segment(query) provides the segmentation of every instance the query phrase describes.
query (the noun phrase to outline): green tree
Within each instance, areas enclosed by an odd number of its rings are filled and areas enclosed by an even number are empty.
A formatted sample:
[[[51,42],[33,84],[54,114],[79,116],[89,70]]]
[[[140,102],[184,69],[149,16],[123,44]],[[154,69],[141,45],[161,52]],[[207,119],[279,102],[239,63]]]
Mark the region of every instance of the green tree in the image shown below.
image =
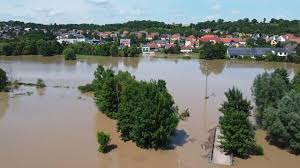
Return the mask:
[[[269,139],[272,143],[278,145],[282,147],[286,147],[292,152],[296,154],[300,154],[300,94],[294,91],[292,91],[289,93],[278,102],[278,108],[270,107],[265,110],[265,119],[263,123],[264,128],[267,130]]]
[[[300,93],[300,73],[297,73],[294,77],[291,83],[292,85],[292,89],[299,93]]]
[[[70,48],[66,48],[63,52],[65,60],[76,60],[76,55],[74,50]]]
[[[127,72],[119,72],[116,74],[110,69],[105,69],[100,65],[95,72],[95,79],[93,80],[92,87],[94,91],[96,104],[100,111],[107,115],[109,118],[117,119],[118,131],[120,131],[122,139],[126,141],[131,140],[137,144],[140,148],[153,148],[157,149],[166,147],[170,144],[171,136],[175,133],[179,120],[177,107],[175,105],[171,95],[167,91],[165,82],[160,80],[147,82],[137,80]]]
[[[98,132],[97,135],[97,137],[99,145],[98,151],[102,153],[106,153],[107,152],[107,148],[110,141],[111,140],[110,135],[103,132]]]
[[[257,107],[257,118],[259,125],[264,119],[264,109],[270,106],[275,107],[276,107],[278,102],[289,90],[289,86],[287,86],[285,79],[281,78],[283,77],[277,73],[269,73],[265,72],[265,73],[258,75],[255,79],[253,83],[252,89],[252,93],[255,98],[255,102]]]
[[[250,115],[250,113],[253,107],[251,106],[251,102],[246,99],[243,98],[243,95],[241,91],[234,87],[233,88],[228,90],[225,94],[227,101],[224,101],[220,110],[223,113],[230,109],[233,109],[240,112],[244,112],[245,114]]]
[[[118,46],[116,44],[112,44],[114,45],[111,45],[110,51],[110,55],[116,57],[114,56],[118,56],[119,51],[118,50]]]
[[[6,72],[2,69],[0,67],[0,92],[3,91],[5,91],[7,86],[7,79]]]
[[[109,117],[115,119],[117,118],[118,110],[118,99],[115,76],[114,72],[110,69],[104,69],[104,67],[103,66],[99,66],[96,71],[95,74],[95,78],[93,82],[93,84],[95,91],[95,98],[96,104],[100,111],[107,115]]]
[[[214,44],[209,42],[207,43],[205,43],[202,48],[200,52],[200,57],[204,58],[205,59],[211,60],[212,59],[224,59],[227,51],[227,47],[222,43],[218,43]]]
[[[37,50],[39,55],[46,56],[51,56],[51,49],[49,45],[48,47],[47,41],[46,41],[42,39],[40,40],[38,40],[37,43]]]
[[[7,43],[3,45],[2,49],[2,53],[7,56],[9,56],[13,55],[15,48],[15,47],[14,43]]]
[[[244,158],[249,156],[251,154],[257,154],[257,146],[255,142],[255,133],[253,128],[248,118],[250,111],[252,108],[249,101],[243,98],[242,94],[237,88],[233,88],[228,90],[225,94],[227,99],[222,105],[220,110],[224,115],[220,117],[220,121],[219,121],[221,133],[220,141],[224,150],[236,156]]]

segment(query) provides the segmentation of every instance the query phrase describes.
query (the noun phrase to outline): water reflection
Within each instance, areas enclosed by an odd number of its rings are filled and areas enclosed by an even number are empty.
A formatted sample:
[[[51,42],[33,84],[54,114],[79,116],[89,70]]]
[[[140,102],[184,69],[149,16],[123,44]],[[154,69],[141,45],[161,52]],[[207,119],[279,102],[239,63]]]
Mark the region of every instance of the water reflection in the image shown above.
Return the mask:
[[[211,74],[217,75],[221,74],[224,70],[226,65],[226,61],[224,60],[200,60],[199,62],[200,66],[201,67],[199,67],[202,73],[203,74],[207,74],[209,76]]]

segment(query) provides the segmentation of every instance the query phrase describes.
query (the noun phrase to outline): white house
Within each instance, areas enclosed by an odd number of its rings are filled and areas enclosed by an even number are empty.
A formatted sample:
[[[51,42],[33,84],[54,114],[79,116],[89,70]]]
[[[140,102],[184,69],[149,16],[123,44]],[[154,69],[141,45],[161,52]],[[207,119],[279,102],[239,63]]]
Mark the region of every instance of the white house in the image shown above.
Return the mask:
[[[58,43],[59,42],[61,44],[65,42],[65,43],[70,44],[75,44],[81,42],[87,42],[87,40],[83,35],[74,33],[65,33],[61,35],[56,37]]]

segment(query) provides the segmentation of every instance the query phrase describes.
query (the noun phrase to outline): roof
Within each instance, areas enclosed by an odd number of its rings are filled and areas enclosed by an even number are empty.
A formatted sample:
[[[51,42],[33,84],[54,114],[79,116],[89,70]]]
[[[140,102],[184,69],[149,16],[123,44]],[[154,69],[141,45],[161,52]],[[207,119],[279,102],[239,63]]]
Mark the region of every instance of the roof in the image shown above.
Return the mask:
[[[228,54],[234,56],[241,56],[239,55],[248,56],[262,56],[266,54],[268,52],[274,51],[277,52],[286,52],[288,51],[284,48],[228,48]]]

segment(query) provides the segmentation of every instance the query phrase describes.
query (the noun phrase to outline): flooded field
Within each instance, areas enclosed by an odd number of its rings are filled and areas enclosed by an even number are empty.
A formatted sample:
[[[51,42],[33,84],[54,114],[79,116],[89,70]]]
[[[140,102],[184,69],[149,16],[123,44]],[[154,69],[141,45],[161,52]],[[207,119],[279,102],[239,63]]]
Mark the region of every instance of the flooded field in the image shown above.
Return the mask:
[[[4,168],[17,168],[21,167],[36,168],[64,168],[68,167],[77,168],[87,167],[92,168],[153,168],[164,168],[169,167],[176,168],[219,167],[208,163],[208,157],[210,149],[209,140],[213,128],[217,125],[219,114],[218,109],[224,98],[224,93],[228,88],[235,86],[241,89],[248,99],[251,99],[251,87],[253,80],[257,74],[281,67],[287,69],[291,76],[300,70],[300,66],[292,64],[280,63],[247,62],[219,60],[215,61],[138,58],[131,58],[91,57],[71,62],[66,62],[60,56],[50,57],[26,56],[22,57],[0,57],[0,67],[7,71],[10,78],[24,82],[36,82],[37,78],[43,79],[48,87],[43,90],[37,90],[33,87],[22,87],[15,92],[32,91],[32,95],[11,96],[13,94],[0,93],[0,166]],[[139,80],[162,79],[167,82],[167,86],[180,109],[190,108],[191,118],[179,124],[177,134],[173,141],[177,149],[164,151],[144,150],[137,148],[134,143],[121,141],[116,130],[115,121],[109,119],[97,110],[92,98],[86,95],[82,95],[77,89],[78,86],[91,82],[95,70],[99,64],[118,70],[125,70],[131,72]],[[236,159],[235,167],[247,168],[254,167],[264,167],[280,168],[287,165],[293,168],[299,167],[300,157],[292,155],[287,152],[270,145],[264,140],[266,134],[262,131],[258,131],[257,135],[258,143],[263,145],[265,149],[265,156],[256,157],[246,160]],[[96,131],[103,130],[110,133],[114,147],[109,154],[104,155],[97,153]],[[206,91],[206,75],[208,80],[207,91],[209,99],[205,101]],[[55,86],[64,86],[67,88],[55,88]]]

